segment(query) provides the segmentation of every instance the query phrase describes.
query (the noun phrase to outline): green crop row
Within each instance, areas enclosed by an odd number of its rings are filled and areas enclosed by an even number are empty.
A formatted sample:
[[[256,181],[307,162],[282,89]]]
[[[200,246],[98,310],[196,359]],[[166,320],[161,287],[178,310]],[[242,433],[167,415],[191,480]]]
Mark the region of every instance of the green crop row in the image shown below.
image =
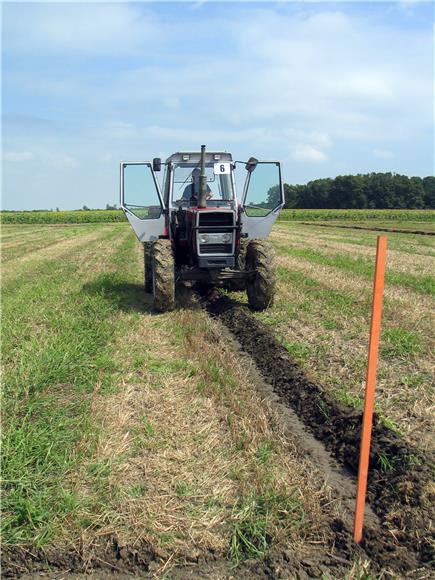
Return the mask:
[[[370,220],[395,221],[419,221],[426,222],[435,221],[435,210],[429,210],[375,209],[371,210],[363,209],[285,209],[281,211],[278,219],[284,221],[296,220],[299,221],[324,221],[335,220],[358,221]]]
[[[73,211],[33,211],[11,212],[0,212],[1,222],[5,224],[7,223],[24,224],[67,224],[109,222],[122,222],[127,220],[121,210],[75,210]]]
[[[435,210],[348,210],[320,209],[283,209],[279,216],[279,221],[330,221],[334,220],[355,221],[371,220],[405,222],[435,222]],[[124,222],[126,218],[121,210],[76,210],[72,211],[34,211],[12,212],[0,212],[1,223],[44,224],[67,224],[107,222]]]

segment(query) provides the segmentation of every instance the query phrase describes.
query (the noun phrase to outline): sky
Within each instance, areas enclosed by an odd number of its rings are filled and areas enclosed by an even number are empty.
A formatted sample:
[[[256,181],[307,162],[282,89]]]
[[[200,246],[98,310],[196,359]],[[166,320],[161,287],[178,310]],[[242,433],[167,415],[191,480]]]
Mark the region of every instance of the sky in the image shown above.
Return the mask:
[[[229,150],[235,159],[280,159],[285,181],[293,184],[341,174],[389,171],[418,176],[434,175],[434,5],[430,2],[217,2],[121,2],[117,3],[7,2],[2,5],[2,209],[23,209],[101,207],[118,202],[120,161],[163,159],[175,151],[197,149],[204,143],[209,150]]]

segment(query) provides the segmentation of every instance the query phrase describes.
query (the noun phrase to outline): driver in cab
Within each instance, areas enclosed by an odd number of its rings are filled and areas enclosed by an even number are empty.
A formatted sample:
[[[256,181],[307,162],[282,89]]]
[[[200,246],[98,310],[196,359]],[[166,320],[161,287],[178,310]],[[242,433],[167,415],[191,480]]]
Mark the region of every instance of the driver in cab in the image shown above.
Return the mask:
[[[192,182],[188,185],[185,188],[182,196],[181,201],[190,201],[191,198],[198,200],[200,191],[200,176],[201,172],[199,168],[197,167],[193,169],[191,177]],[[207,186],[206,199],[209,200],[214,195],[207,183],[206,188]]]

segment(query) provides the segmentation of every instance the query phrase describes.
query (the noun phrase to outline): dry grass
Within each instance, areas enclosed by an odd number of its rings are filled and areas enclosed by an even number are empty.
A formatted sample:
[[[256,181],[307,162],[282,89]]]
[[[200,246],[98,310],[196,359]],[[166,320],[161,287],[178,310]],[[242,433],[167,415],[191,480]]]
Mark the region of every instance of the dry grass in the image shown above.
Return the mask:
[[[324,288],[348,294],[357,306],[363,304],[371,300],[373,289],[373,282],[356,274],[349,272],[344,272],[338,268],[316,264],[303,259],[289,256],[277,256],[277,265],[295,272],[299,272],[321,284]],[[393,316],[397,322],[403,323],[405,327],[418,328],[430,336],[432,326],[434,302],[432,298],[398,286],[387,286],[384,290],[384,296],[388,303],[394,310]],[[353,315],[352,309],[342,312],[342,316]],[[289,288],[287,292],[295,293],[294,287]]]
[[[278,334],[284,338],[291,352],[311,375],[349,404],[361,404],[364,389],[372,284],[370,279],[337,267],[315,263],[301,257],[278,255],[277,261],[283,272],[279,284],[277,303],[273,309],[260,317],[274,326]],[[432,297],[398,285],[386,285],[383,318],[384,331],[378,375],[377,406],[386,421],[400,429],[410,441],[424,449],[433,449],[433,345],[434,303]],[[328,234],[319,235],[315,228],[288,230],[280,228],[273,236],[279,247],[311,247],[326,253],[333,251],[374,256],[374,249],[353,245],[344,239],[342,244],[328,242]],[[405,272],[413,261],[417,261],[425,273],[431,273],[431,257],[417,256],[390,249],[388,265]],[[294,276],[287,279],[285,275],[286,270]]]
[[[280,231],[273,234],[272,239],[280,243],[291,244],[292,247],[305,248],[310,248],[320,252],[327,256],[333,256],[338,253],[350,252],[355,256],[371,259],[373,260],[375,255],[375,243],[372,247],[353,244],[350,237],[341,241],[331,240],[329,235],[320,235],[313,232],[313,235],[303,237],[303,240],[298,233],[294,232],[290,235],[284,231]],[[388,268],[392,271],[425,275],[431,275],[434,270],[434,264],[429,255],[409,254],[404,252],[389,248],[388,251]]]
[[[277,497],[293,498],[295,512],[294,519],[272,519],[269,531],[275,543],[302,552],[310,549],[310,543],[326,542],[330,534],[327,521],[338,508],[332,501],[322,478],[283,435],[271,409],[260,397],[248,369],[241,367],[237,356],[222,338],[222,330],[201,311],[179,311],[173,314],[156,317],[144,315],[139,326],[126,337],[118,349],[126,370],[113,395],[95,394],[92,411],[101,424],[101,436],[90,463],[73,477],[78,492],[90,498],[90,509],[81,516],[90,523],[80,540],[90,553],[100,537],[112,532],[119,537],[121,543],[132,544],[141,540],[149,540],[164,563],[170,559],[170,566],[193,556],[200,550],[212,549],[223,555],[227,555],[234,527],[248,499],[275,493]],[[107,466],[108,474],[102,489],[88,476],[91,465]],[[109,499],[104,512],[94,508],[97,494]],[[268,455],[266,463],[258,459],[261,449]],[[69,538],[75,532],[65,529]],[[303,515],[303,525],[297,523]]]
[[[319,476],[310,462],[299,457],[296,448],[283,433],[273,410],[268,402],[261,397],[255,384],[254,364],[247,358],[240,359],[240,355],[220,323],[211,319],[201,312],[201,317],[195,323],[196,333],[186,332],[185,337],[186,350],[200,365],[206,385],[210,385],[209,391],[220,404],[227,417],[231,417],[230,425],[233,444],[241,448],[247,468],[244,481],[259,487],[264,483],[263,478],[273,475],[276,491],[296,488],[303,502],[308,524],[303,534],[317,533],[317,522],[320,530],[325,520],[321,506],[326,494],[322,485],[320,490],[316,485],[319,481]],[[270,442],[274,450],[274,455],[268,461],[267,468],[257,463],[256,457],[264,442]],[[191,313],[185,311],[181,324],[186,329],[192,328]],[[220,378],[214,386],[210,376],[210,361],[213,361],[212,375],[216,366],[219,370]]]
[[[44,262],[53,262],[76,255],[82,250],[88,247],[95,251],[94,243],[102,238],[106,237],[111,233],[103,229],[99,229],[88,234],[79,235],[75,238],[60,241],[54,245],[40,249],[41,250],[30,251],[24,255],[11,260],[2,266],[2,278],[3,284],[7,284],[25,273],[26,275],[35,269]]]

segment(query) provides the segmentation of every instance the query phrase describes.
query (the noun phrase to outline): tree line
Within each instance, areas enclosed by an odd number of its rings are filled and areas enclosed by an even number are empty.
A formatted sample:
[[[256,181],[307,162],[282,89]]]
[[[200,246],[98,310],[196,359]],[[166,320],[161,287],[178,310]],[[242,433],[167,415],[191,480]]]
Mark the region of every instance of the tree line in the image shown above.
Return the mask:
[[[285,208],[345,209],[435,209],[435,177],[410,177],[393,173],[370,173],[368,174],[344,175],[333,178],[324,178],[311,181],[304,185],[294,185],[284,184],[285,202]]]

